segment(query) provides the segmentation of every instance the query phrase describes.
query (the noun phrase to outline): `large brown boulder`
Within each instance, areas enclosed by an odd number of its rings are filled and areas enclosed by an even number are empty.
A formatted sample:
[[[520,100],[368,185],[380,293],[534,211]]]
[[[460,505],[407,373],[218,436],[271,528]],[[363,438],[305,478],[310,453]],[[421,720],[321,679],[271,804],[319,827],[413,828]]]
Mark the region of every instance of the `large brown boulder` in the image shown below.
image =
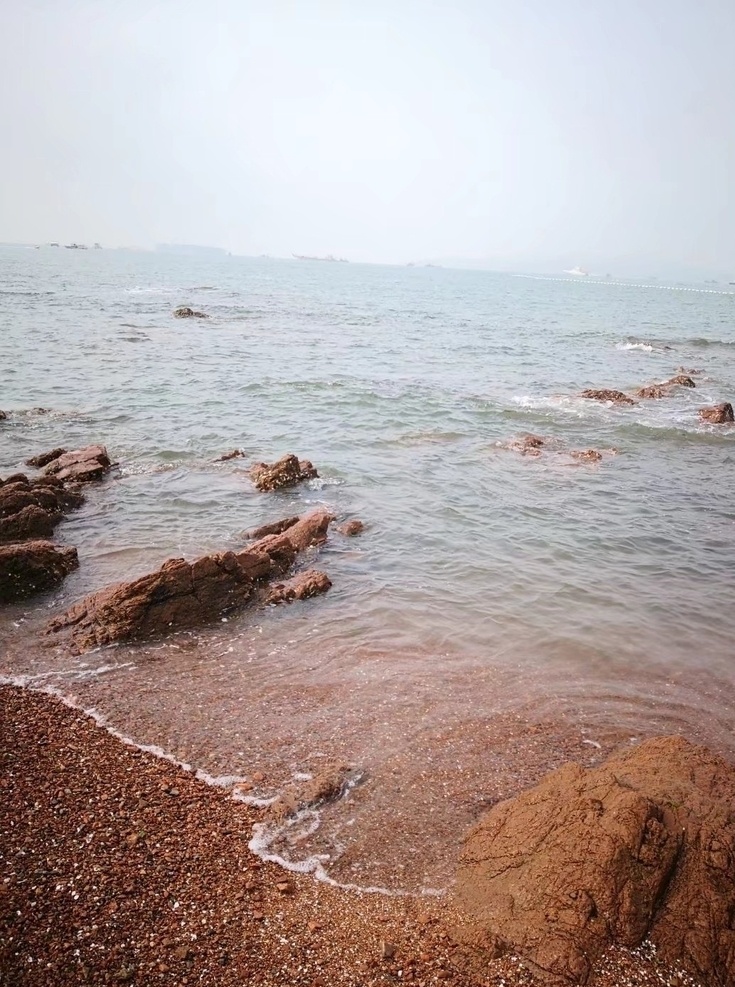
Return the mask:
[[[604,402],[611,402],[616,404],[631,405],[635,405],[637,402],[621,391],[613,389],[587,389],[582,392],[580,396],[584,398]]]
[[[250,474],[254,484],[260,491],[270,491],[292,486],[305,480],[318,477],[318,473],[310,461],[306,460],[299,461],[295,455],[287,454],[273,464],[260,463],[254,464],[250,469]]]
[[[735,421],[732,403],[725,402],[714,406],[703,408],[699,410],[699,416],[702,421],[714,424],[729,424]]]
[[[293,563],[298,552],[311,545],[324,542],[331,515],[318,511],[303,517],[284,533],[263,538],[239,552],[226,552],[205,556],[190,563],[181,558],[167,560],[160,569],[131,582],[118,583],[86,597],[50,623],[49,633],[68,632],[74,647],[80,651],[118,641],[147,638],[167,633],[174,629],[198,626],[248,602],[259,584],[283,575]]]
[[[78,565],[77,550],[72,547],[55,545],[50,541],[34,540],[16,544],[0,545],[0,603],[5,603],[24,598],[55,587]]]
[[[493,808],[470,833],[463,848],[458,875],[458,901],[469,922],[463,938],[498,955],[508,949],[521,954],[548,980],[585,984],[599,956],[611,944],[633,947],[650,938],[663,959],[681,966],[714,987],[734,987],[735,976],[735,768],[720,757],[677,736],[650,740],[592,770],[569,764],[546,777],[538,786]]]
[[[87,482],[100,479],[109,471],[111,464],[106,448],[101,445],[91,445],[83,448],[63,453],[47,463],[45,470],[46,475],[54,476],[63,481]]]
[[[0,543],[7,543],[32,538],[46,538],[50,536],[65,512],[80,506],[85,498],[75,487],[65,487],[63,483],[54,477],[41,477],[30,481],[24,474],[16,474],[4,481],[0,481]]]

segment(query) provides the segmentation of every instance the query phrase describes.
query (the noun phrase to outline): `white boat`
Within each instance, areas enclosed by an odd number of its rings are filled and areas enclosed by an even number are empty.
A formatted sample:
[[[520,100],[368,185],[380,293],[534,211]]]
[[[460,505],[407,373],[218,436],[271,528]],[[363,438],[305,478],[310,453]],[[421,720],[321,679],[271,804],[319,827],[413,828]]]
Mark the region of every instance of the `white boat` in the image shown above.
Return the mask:
[[[584,277],[589,276],[589,272],[578,266],[569,270],[565,270],[564,273],[571,275]]]

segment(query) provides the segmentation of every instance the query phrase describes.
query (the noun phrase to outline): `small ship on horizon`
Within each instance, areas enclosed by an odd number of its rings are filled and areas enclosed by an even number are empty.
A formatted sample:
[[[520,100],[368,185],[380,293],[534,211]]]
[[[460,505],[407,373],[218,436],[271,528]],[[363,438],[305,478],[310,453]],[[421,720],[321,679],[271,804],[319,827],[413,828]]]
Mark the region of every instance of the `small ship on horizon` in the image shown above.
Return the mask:
[[[337,258],[330,254],[323,257],[306,255],[299,255],[295,254],[292,255],[294,259],[309,261],[320,261],[333,262],[348,263],[349,261],[345,258]]]

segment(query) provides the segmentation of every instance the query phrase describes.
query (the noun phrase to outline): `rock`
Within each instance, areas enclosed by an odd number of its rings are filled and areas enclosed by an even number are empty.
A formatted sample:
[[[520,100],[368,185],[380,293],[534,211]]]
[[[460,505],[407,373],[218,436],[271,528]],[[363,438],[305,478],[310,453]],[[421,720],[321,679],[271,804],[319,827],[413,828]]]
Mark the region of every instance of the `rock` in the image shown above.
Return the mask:
[[[258,539],[273,534],[279,534],[296,524],[300,520],[299,516],[293,516],[263,525],[259,527],[246,532],[242,536],[248,539]]]
[[[231,460],[235,458],[241,458],[245,456],[245,452],[240,449],[236,449],[224,454],[216,459],[215,462],[223,462]]]
[[[394,958],[396,953],[396,947],[393,943],[386,941],[381,941],[381,954],[383,959],[389,960]]]
[[[76,548],[65,546],[57,546],[47,540],[33,540],[20,543],[0,545],[0,603],[6,603],[23,598],[51,589],[60,583],[66,575],[79,565]]]
[[[735,986],[735,932],[731,921],[735,900],[735,768],[703,747],[696,747],[678,736],[650,740],[610,759],[600,767],[586,770],[569,763],[516,798],[495,806],[468,835],[460,859],[456,896],[468,924],[458,934],[467,942],[496,955],[509,949],[530,961],[543,976],[585,984],[602,952],[613,943],[632,948],[649,938],[661,957],[713,985]]]
[[[111,464],[106,448],[100,445],[92,445],[81,449],[67,452],[52,460],[45,468],[46,475],[53,475],[63,481],[74,480],[80,482],[86,482],[101,479],[110,468]]]
[[[174,316],[178,318],[194,318],[205,319],[210,317],[205,313],[196,311],[187,306],[180,306],[174,310]]]
[[[505,447],[514,451],[518,452],[522,455],[536,457],[541,455],[542,448],[546,445],[548,440],[540,436],[530,433],[518,437],[507,443]]]
[[[571,457],[578,461],[590,463],[591,462],[598,462],[602,460],[602,454],[596,450],[592,449],[585,450],[572,450],[570,453]]]
[[[291,602],[295,600],[303,600],[327,592],[332,584],[326,573],[318,570],[310,569],[285,581],[271,584],[265,598],[265,604],[279,604],[285,602]]]
[[[359,535],[364,529],[364,523],[358,519],[352,519],[336,527],[338,532],[348,537],[353,537]]]
[[[86,597],[50,623],[47,634],[67,631],[75,647],[81,651],[118,641],[138,640],[167,633],[174,629],[198,626],[248,602],[259,584],[280,576],[292,565],[298,552],[311,545],[323,542],[332,517],[321,510],[303,517],[285,533],[267,536],[240,552],[226,552],[205,556],[191,563],[180,558],[168,560],[156,571],[131,582],[118,583]]]
[[[250,470],[250,474],[256,488],[262,491],[270,491],[295,485],[304,480],[319,477],[317,472],[309,460],[299,461],[295,455],[287,454],[273,464],[259,463],[253,465]]]
[[[0,421],[6,420],[8,416],[7,415],[4,411],[0,410]]]
[[[700,368],[688,368],[681,366],[678,369],[678,373],[686,375],[690,377],[701,375],[704,371]]]
[[[664,388],[675,386],[681,386],[689,388],[694,388],[697,386],[690,376],[683,374],[679,374],[662,383],[660,386]]]
[[[82,494],[73,487],[68,488],[54,478],[41,477],[30,482],[24,474],[16,474],[0,483],[0,544],[32,538],[46,538],[50,536],[65,512],[81,505],[84,499]]]
[[[46,453],[27,459],[25,465],[36,468],[42,468],[50,464],[53,460],[57,459],[61,456],[66,454],[67,450],[64,448],[57,448]]]
[[[635,405],[637,402],[621,391],[612,389],[587,389],[582,392],[580,396],[584,398],[606,402],[611,402],[616,404]]]
[[[647,399],[659,399],[665,397],[670,393],[667,387],[663,385],[650,385],[640,388],[636,393],[636,397]]]
[[[733,408],[732,403],[725,402],[714,406],[699,409],[699,416],[702,421],[714,424],[724,424],[733,423],[734,419]]]
[[[279,823],[307,808],[314,808],[335,801],[343,796],[352,783],[356,783],[362,778],[362,773],[343,763],[335,762],[324,766],[317,774],[308,780],[295,782],[284,790],[265,810],[265,816],[270,822]]]

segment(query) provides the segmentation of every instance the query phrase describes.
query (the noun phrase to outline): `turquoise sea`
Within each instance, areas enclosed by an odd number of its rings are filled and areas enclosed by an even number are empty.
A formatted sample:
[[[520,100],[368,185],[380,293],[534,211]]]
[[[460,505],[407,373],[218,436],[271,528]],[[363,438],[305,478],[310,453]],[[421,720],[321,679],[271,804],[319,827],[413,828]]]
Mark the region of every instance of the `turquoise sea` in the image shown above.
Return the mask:
[[[216,775],[249,776],[257,764],[273,787],[331,757],[361,765],[365,779],[331,820],[307,819],[283,855],[304,862],[312,851],[338,880],[393,888],[444,887],[459,834],[487,802],[488,777],[501,795],[524,781],[524,756],[555,763],[555,743],[590,755],[650,733],[675,732],[732,751],[735,642],[735,428],[699,424],[698,407],[735,398],[735,287],[520,276],[476,271],[43,248],[0,251],[0,409],[0,477],[19,470],[28,456],[59,446],[104,442],[118,467],[56,531],[79,550],[80,568],[58,592],[0,613],[0,674],[57,690],[106,716],[120,731]],[[147,572],[173,555],[190,557],[243,544],[244,529],[319,505],[367,525],[359,539],[333,537],[314,562],[327,571],[334,585],[328,596],[284,609],[242,612],[198,633],[72,659],[41,633],[49,616],[96,588]],[[290,452],[312,460],[321,476],[293,491],[260,495],[247,479],[247,464]],[[679,388],[670,397],[623,408],[581,399],[584,387],[637,388],[680,372],[696,370],[696,389]],[[524,456],[505,445],[528,431],[551,440],[538,457]],[[174,319],[179,304],[206,311],[208,320]],[[603,460],[582,464],[568,453],[592,447]],[[214,459],[237,446],[247,457],[219,464]]]

